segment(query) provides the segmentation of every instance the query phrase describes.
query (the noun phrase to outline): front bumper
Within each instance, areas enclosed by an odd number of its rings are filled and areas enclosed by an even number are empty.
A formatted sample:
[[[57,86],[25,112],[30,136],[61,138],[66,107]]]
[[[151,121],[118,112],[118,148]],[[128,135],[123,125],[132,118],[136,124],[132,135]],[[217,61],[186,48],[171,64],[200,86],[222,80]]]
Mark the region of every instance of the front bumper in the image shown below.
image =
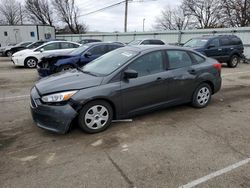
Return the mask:
[[[12,55],[11,60],[15,66],[24,66],[24,58],[22,57],[17,57],[13,56]]]
[[[77,113],[72,107],[70,104],[61,105],[59,106],[43,104],[41,101],[41,98],[38,93],[35,87],[31,89],[31,99],[30,108],[33,119],[36,123],[38,127],[51,131],[64,134],[65,133],[69,130],[72,120],[76,117]]]

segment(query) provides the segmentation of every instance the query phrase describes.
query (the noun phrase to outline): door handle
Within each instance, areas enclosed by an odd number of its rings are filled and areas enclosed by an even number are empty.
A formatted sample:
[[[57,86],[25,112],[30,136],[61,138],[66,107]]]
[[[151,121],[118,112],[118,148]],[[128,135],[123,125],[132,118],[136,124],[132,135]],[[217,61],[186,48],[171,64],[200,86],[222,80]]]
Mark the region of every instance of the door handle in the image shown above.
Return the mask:
[[[196,70],[195,69],[191,69],[187,71],[191,74],[196,74]]]

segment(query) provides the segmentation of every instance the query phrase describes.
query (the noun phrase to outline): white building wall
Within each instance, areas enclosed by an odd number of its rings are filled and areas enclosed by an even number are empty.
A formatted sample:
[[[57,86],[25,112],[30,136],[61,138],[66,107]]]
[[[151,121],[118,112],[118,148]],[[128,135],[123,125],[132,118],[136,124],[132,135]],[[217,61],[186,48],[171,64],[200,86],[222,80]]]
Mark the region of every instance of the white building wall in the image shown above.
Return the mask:
[[[51,38],[54,39],[55,37],[55,31],[54,27],[47,26],[27,25],[14,25],[16,26],[10,25],[0,25],[0,42],[1,46],[5,46],[9,43],[17,43],[25,41],[37,41],[38,39],[38,34],[39,36],[39,40],[44,39],[45,39],[45,33],[49,33],[51,34]],[[6,35],[7,33],[7,37]]]
[[[103,41],[117,41],[124,42],[126,43],[136,39],[150,38],[154,38],[163,40],[164,42],[168,44],[175,43],[184,43],[188,41],[188,40],[192,38],[197,37],[204,35],[209,35],[228,34],[232,34],[236,35],[242,39],[244,46],[244,53],[246,57],[250,59],[250,27],[240,27],[238,28],[225,28],[203,29],[189,30],[177,31],[173,31],[151,32],[138,32],[118,33],[114,33],[86,34],[78,34],[56,35],[57,40],[58,39],[63,39],[77,41],[81,39],[87,38],[91,38],[100,39]]]

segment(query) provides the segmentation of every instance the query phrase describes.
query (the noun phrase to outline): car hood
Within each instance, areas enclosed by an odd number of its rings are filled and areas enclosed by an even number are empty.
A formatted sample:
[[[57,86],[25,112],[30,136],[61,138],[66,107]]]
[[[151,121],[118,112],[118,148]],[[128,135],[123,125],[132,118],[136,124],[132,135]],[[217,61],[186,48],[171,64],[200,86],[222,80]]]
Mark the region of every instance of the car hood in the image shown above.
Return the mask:
[[[31,53],[34,51],[30,49],[25,49],[23,50],[22,50],[18,52],[17,52],[12,56],[19,56],[25,54]]]
[[[44,57],[40,60],[43,60],[39,63],[44,63],[46,62],[53,63],[53,64],[57,62],[58,60],[62,61],[64,60],[68,60],[66,61],[73,59],[71,60],[78,59],[79,59],[79,57],[74,55],[67,54],[65,55],[52,55]]]
[[[78,90],[86,88],[88,88],[100,85],[103,79],[103,77],[98,77],[91,75],[83,73],[82,72],[77,70],[78,69],[73,69],[73,70],[65,72],[61,72],[42,79],[38,81],[35,85],[39,93],[39,94],[43,95],[51,93],[62,92],[60,91]]]

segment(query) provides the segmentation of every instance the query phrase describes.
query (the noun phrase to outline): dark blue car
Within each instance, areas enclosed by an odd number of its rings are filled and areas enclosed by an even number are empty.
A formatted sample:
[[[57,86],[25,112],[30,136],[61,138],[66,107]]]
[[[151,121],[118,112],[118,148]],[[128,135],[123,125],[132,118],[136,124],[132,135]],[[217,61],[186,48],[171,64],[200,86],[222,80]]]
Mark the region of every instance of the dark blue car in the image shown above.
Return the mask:
[[[85,65],[91,61],[105,54],[106,53],[121,47],[124,45],[113,43],[95,42],[97,43],[91,43],[81,46],[70,53],[65,55],[48,56],[43,58],[42,58],[41,62],[38,63],[37,70],[40,77],[44,77],[55,73],[71,69],[84,66]]]
[[[194,38],[190,40],[184,44],[184,47],[189,47],[207,56],[215,59],[222,63],[226,63],[230,67],[236,67],[240,61],[240,59],[244,57],[243,55],[244,49],[243,44],[240,38],[234,35],[212,35],[208,36],[204,36],[196,38]]]

